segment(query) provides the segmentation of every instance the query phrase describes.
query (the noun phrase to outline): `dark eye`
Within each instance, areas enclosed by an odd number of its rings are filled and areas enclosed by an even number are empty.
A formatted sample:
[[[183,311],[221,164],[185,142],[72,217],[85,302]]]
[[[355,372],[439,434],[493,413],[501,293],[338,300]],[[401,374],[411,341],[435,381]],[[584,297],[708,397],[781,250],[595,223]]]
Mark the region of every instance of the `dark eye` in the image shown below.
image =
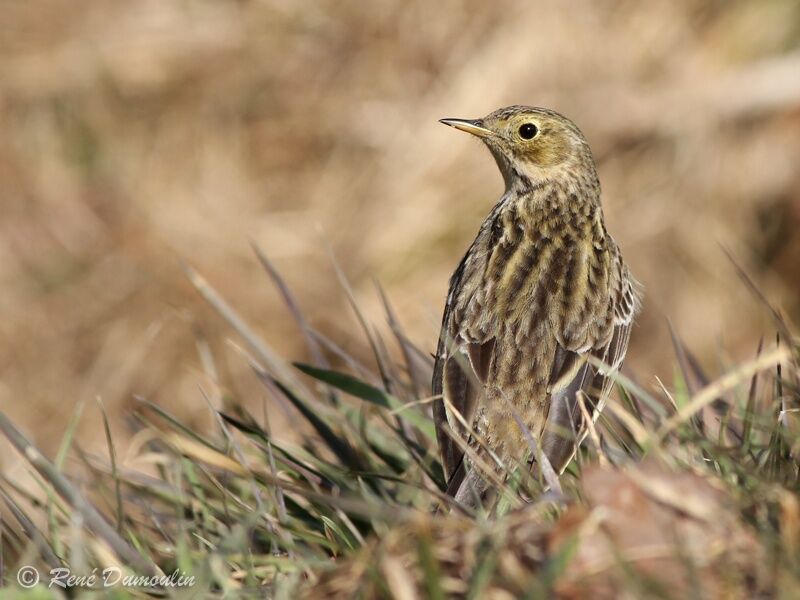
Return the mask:
[[[538,131],[537,127],[534,124],[530,123],[526,123],[521,125],[519,129],[519,135],[524,139],[530,140],[537,135]]]

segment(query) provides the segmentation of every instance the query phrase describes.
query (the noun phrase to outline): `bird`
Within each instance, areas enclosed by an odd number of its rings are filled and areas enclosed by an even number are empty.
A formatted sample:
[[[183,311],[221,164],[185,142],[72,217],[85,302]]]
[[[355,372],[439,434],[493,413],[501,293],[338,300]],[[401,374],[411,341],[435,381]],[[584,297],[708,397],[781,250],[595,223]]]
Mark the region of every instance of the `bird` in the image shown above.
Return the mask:
[[[476,136],[488,147],[502,175],[506,190],[488,214],[450,279],[433,371],[433,415],[448,494],[463,506],[486,506],[496,495],[497,481],[518,466],[548,463],[556,473],[563,473],[588,429],[579,403],[584,401],[587,414],[596,419],[611,388],[613,371],[619,369],[626,353],[634,320],[643,300],[641,290],[604,222],[600,184],[593,156],[585,136],[571,120],[550,109],[517,105],[498,109],[482,119],[444,118],[439,122]]]

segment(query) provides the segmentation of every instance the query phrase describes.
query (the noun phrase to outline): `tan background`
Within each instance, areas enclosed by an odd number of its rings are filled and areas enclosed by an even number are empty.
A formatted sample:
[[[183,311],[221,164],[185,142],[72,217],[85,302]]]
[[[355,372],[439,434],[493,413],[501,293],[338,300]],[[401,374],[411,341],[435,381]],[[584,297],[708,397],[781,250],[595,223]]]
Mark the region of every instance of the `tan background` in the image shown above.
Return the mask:
[[[374,322],[384,322],[371,280],[382,282],[416,343],[432,351],[447,279],[502,187],[489,154],[469,137],[437,124],[438,117],[476,117],[512,102],[545,105],[567,114],[584,130],[598,158],[607,222],[646,289],[646,309],[633,336],[628,365],[647,386],[659,375],[669,386],[675,368],[665,323],[668,317],[713,373],[753,353],[760,334],[774,335],[765,314],[740,283],[720,247],[735,253],[776,305],[795,320],[800,313],[800,3],[794,0],[656,1],[426,2],[422,0],[261,2],[52,0],[2,3],[0,22],[0,407],[52,452],[78,399],[104,398],[117,434],[124,434],[133,394],[141,394],[202,425],[209,420],[199,385],[209,387],[200,367],[193,330],[208,339],[225,387],[251,407],[263,396],[240,357],[225,341],[229,331],[198,298],[177,268],[180,258],[199,268],[278,350],[293,360],[305,357],[295,328],[250,251],[252,238],[274,259],[314,323],[349,350],[366,356],[364,344],[339,288],[325,248],[330,243]],[[97,408],[89,403],[80,428],[83,446],[102,439]],[[17,459],[2,453],[6,468]]]

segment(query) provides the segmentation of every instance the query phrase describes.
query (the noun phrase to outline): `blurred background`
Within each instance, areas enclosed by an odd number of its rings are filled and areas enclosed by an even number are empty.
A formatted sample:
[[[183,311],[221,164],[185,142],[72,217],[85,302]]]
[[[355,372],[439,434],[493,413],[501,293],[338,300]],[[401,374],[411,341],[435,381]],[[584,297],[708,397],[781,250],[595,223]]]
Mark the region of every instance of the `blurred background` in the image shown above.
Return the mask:
[[[374,280],[385,288],[412,340],[426,352],[434,350],[448,277],[502,190],[502,180],[488,152],[472,138],[436,123],[440,117],[479,117],[501,106],[518,103],[551,107],[571,117],[585,132],[598,160],[607,224],[646,290],[645,309],[634,332],[627,367],[645,386],[671,382],[676,368],[666,323],[668,319],[712,374],[754,354],[760,336],[775,336],[768,315],[738,279],[722,248],[734,254],[775,306],[796,321],[800,313],[800,4],[794,0],[511,1],[257,1],[153,0],[112,3],[89,0],[4,1],[0,15],[0,409],[52,453],[78,400],[88,401],[79,429],[81,446],[105,444],[95,398],[101,397],[121,441],[138,394],[203,427],[210,419],[200,388],[210,386],[198,353],[198,340],[205,340],[226,396],[253,408],[265,395],[229,339],[231,331],[186,282],[179,261],[194,265],[278,352],[292,360],[306,359],[302,337],[252,253],[251,240],[259,244],[284,276],[312,324],[347,350],[368,360],[369,351],[335,276],[329,253],[331,247],[370,320],[386,330]],[[0,466],[13,469],[17,457],[4,451]]]

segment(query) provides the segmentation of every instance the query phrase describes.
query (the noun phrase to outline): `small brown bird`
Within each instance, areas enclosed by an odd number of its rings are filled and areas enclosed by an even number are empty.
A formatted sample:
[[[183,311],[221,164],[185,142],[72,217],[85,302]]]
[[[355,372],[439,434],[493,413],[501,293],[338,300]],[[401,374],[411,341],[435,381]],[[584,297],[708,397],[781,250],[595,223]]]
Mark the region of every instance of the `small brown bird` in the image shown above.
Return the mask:
[[[609,374],[586,361],[592,355],[615,370],[620,366],[627,350],[631,327],[640,303],[638,287],[604,224],[598,176],[588,143],[578,128],[564,116],[547,109],[513,105],[476,120],[442,119],[443,123],[479,137],[493,154],[505,182],[505,191],[480,228],[476,238],[452,275],[444,312],[433,377],[434,412],[441,455],[450,494],[465,505],[478,506],[490,497],[492,479],[476,465],[489,466],[497,475],[537,457],[531,453],[531,436],[557,473],[566,468],[586,430],[579,403],[583,393],[588,411],[596,416],[610,387]]]

